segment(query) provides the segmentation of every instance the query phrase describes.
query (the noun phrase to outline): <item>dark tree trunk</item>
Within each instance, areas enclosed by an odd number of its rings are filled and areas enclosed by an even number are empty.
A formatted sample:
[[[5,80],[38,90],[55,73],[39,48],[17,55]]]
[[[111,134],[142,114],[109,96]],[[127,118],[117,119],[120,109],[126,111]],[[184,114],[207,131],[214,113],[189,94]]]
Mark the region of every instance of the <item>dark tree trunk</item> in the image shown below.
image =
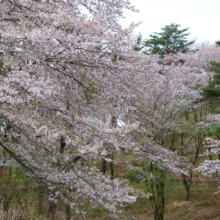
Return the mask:
[[[175,132],[176,128],[175,130],[174,128],[171,142],[171,150],[174,151],[175,151],[174,145],[175,141]]]
[[[203,113],[203,106],[201,106],[200,113],[200,121],[202,121]]]
[[[106,173],[106,172],[107,166],[106,168],[107,163],[105,159],[102,159],[102,163],[100,171],[104,174]]]
[[[70,220],[71,218],[71,213],[70,204],[65,204],[66,220]]]
[[[110,163],[110,167],[111,175],[112,179],[114,179],[114,166],[113,162]],[[114,158],[113,157],[113,153],[112,153],[111,157],[112,161]]]
[[[200,132],[195,138],[195,142],[196,152],[194,160],[193,159],[192,164],[194,167],[196,163],[199,155],[200,150],[202,147],[202,143],[205,137],[204,135],[202,136]],[[186,201],[189,201],[189,194],[192,182],[192,176],[193,178],[192,170],[190,170],[190,174],[188,178],[186,175],[182,175],[183,184],[184,184],[186,192]]]
[[[44,208],[43,209],[44,201],[43,203],[44,199],[44,188],[41,184],[37,189],[38,193],[38,204],[37,211],[39,215],[41,215],[45,212],[43,210]]]
[[[196,124],[198,121],[197,111],[195,110],[193,113]]]
[[[64,137],[62,136],[61,135],[60,149],[60,153],[63,154],[65,149],[66,144],[65,141]]]
[[[151,199],[152,205],[154,209],[154,220],[163,220],[164,218],[165,201],[164,190],[165,172],[157,167],[157,166],[151,163],[150,168],[150,172],[152,172],[155,178],[154,179],[150,179],[149,184],[151,184],[147,187],[149,187],[149,191],[152,195],[150,199]],[[146,181],[146,185],[148,182],[149,181]]]
[[[189,119],[189,112],[187,111],[184,112],[186,120],[188,121]]]
[[[155,208],[154,216],[154,220],[163,220],[164,218],[163,219],[164,213],[162,212],[160,212],[159,208],[157,211]]]
[[[189,196],[190,188],[187,188],[186,191],[186,201],[189,201]]]
[[[189,201],[189,194],[192,181],[192,170],[190,170],[190,175],[188,178],[186,175],[182,174],[182,177],[186,192],[186,201]]]
[[[54,203],[54,202],[49,200],[49,206],[47,218],[49,218],[49,220],[55,220],[56,208],[56,203]]]
[[[9,208],[9,206],[13,197],[13,195],[8,193],[11,191],[10,190],[11,179],[12,169],[13,168],[9,167],[9,171],[8,175],[7,184],[9,186],[8,190],[7,188],[8,194],[7,191],[4,195],[3,202],[3,206],[4,220],[7,220]]]
[[[208,148],[210,156],[209,154],[209,156],[210,160],[214,159],[212,157],[211,148]]]
[[[157,199],[156,204],[157,202],[155,209],[155,217],[154,215],[155,220],[163,220],[164,214],[165,204],[164,187],[164,173],[161,169],[159,179],[157,184],[156,182]]]
[[[180,134],[181,138],[181,147],[185,146],[184,145],[184,135],[182,129]],[[183,156],[183,148],[181,151],[181,156]]]
[[[66,216],[66,220],[70,220],[71,218],[71,211],[70,204],[65,204],[65,210]],[[66,144],[65,140],[63,136],[61,136],[60,149],[60,153],[63,154],[66,146]],[[77,160],[81,158],[82,157],[78,156],[76,157],[75,157],[73,162],[76,163]],[[69,110],[69,101],[67,101],[67,110]],[[66,197],[68,196],[65,192],[64,195]],[[60,166],[60,164],[57,165]]]
[[[13,196],[8,197],[7,193],[6,195],[5,193],[3,201],[3,206],[4,220],[7,220],[8,215],[9,207],[12,197]]]
[[[180,130],[180,135],[181,143],[181,147],[182,149],[180,153],[181,153],[181,156],[183,156],[183,152],[184,140],[184,136],[182,122],[180,117],[180,125],[181,123]]]

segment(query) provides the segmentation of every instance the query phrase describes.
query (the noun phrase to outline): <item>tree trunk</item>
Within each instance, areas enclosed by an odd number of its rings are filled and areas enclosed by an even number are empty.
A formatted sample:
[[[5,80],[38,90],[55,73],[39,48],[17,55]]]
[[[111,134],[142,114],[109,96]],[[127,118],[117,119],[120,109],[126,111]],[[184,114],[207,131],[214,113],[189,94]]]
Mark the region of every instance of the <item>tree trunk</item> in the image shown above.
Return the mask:
[[[200,113],[200,121],[202,121],[203,113],[203,106],[201,106]]]
[[[66,216],[66,220],[70,220],[71,216],[71,211],[70,204],[65,204],[65,210]],[[60,147],[60,154],[63,154],[65,150],[66,144],[65,140],[63,136],[61,136]],[[69,101],[67,101],[67,110],[69,110]],[[64,193],[64,196],[67,197],[67,195],[68,194]],[[57,165],[60,166],[60,164]],[[80,158],[82,157],[77,157]]]
[[[189,201],[189,196],[190,188],[187,188],[186,191],[186,201]]]
[[[212,157],[211,148],[208,148],[209,152],[209,156],[210,160],[214,159]]]
[[[182,174],[182,177],[186,192],[186,201],[189,201],[189,194],[192,181],[192,170],[190,170],[190,175],[188,178],[186,175]]]
[[[65,204],[66,220],[70,220],[71,218],[71,213],[70,204]]]
[[[187,111],[184,112],[186,120],[188,121],[189,119],[189,112]]]
[[[157,200],[156,204],[157,202],[155,209],[155,214],[154,219],[157,220],[163,220],[164,214],[165,204],[164,187],[164,180],[165,176],[164,175],[164,171],[161,170],[159,179],[157,185],[156,183],[157,196]]]
[[[162,146],[164,147],[162,148],[166,148],[166,146],[168,138],[169,134],[168,136],[169,132],[169,129],[166,130],[166,135],[164,139],[164,142]]]
[[[163,220],[164,218],[163,219],[164,213],[162,212],[160,212],[159,208],[157,211],[155,208],[154,216],[154,220]]]
[[[110,162],[110,168],[111,174],[111,178],[114,179],[114,167],[113,162]],[[111,158],[113,161],[113,154],[112,152]]]
[[[183,147],[184,144],[184,140],[183,137],[185,136],[183,135],[183,131],[181,130],[180,136],[181,135],[181,147]],[[183,149],[181,150],[181,156],[183,156]],[[182,129],[182,128],[181,128]]]
[[[174,151],[175,151],[174,145],[175,141],[175,132],[176,128],[175,130],[174,128],[171,142],[171,150]]]
[[[184,136],[182,122],[180,117],[180,124],[181,124],[180,128],[180,132],[181,146],[182,150],[181,151],[181,156],[183,156],[183,152],[184,140]]]
[[[56,206],[56,204],[54,202],[50,201],[49,200],[49,205],[48,216],[49,220],[55,220]]]
[[[3,176],[3,172],[4,168],[3,166],[0,166],[0,176],[2,177]]]
[[[195,138],[195,142],[196,152],[195,157],[192,163],[192,164],[194,167],[196,163],[199,155],[200,150],[202,147],[202,143],[205,137],[205,135],[201,136],[201,133],[199,133]],[[189,194],[191,186],[193,174],[192,175],[192,170],[190,170],[190,176],[188,177],[184,175],[182,175],[183,184],[184,184],[186,192],[186,201],[189,201]]]
[[[44,188],[41,184],[37,189],[38,195],[38,204],[37,211],[39,215],[41,215],[45,212],[43,210],[44,198],[43,193],[44,195]]]
[[[5,190],[7,190],[8,191],[4,194],[3,205],[3,210],[4,216],[4,220],[7,220],[9,208],[9,206],[13,197],[12,193],[11,195],[10,192],[11,176],[12,172],[12,168],[10,166],[9,168],[9,172],[7,182],[7,184],[9,188]]]
[[[47,218],[49,218],[49,220],[55,220],[56,208],[56,204],[53,200],[52,202],[49,198],[49,206],[48,211]],[[54,195],[52,196],[49,195],[54,194],[52,192],[48,191],[48,196],[50,197],[54,197]]]
[[[105,159],[102,159],[102,163],[100,171],[104,174],[106,173],[106,163],[107,163]]]
[[[153,174],[155,178],[154,178],[150,180],[149,191],[152,194],[151,199],[152,205],[154,209],[154,220],[163,220],[164,218],[165,201],[164,190],[165,172],[157,167],[157,166],[151,163],[150,168],[150,172],[153,173]]]
[[[196,124],[198,121],[197,113],[196,109],[193,113]]]

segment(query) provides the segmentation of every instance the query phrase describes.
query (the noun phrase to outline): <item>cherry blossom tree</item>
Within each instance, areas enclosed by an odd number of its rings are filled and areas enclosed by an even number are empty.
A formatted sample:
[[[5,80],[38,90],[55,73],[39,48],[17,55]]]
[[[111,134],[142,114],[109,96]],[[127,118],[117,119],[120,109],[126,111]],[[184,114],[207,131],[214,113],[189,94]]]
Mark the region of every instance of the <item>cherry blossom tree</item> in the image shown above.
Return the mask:
[[[208,149],[199,156],[204,157],[209,157],[209,160],[205,160],[196,168],[194,169],[202,173],[203,176],[208,177],[219,179],[220,177],[219,173],[220,165],[220,159],[219,161],[220,155],[220,148],[219,150],[220,145],[220,141],[215,139],[211,137],[207,137],[205,142],[206,144],[205,148]],[[207,135],[213,134],[217,132],[219,128],[219,114],[215,114],[217,115],[209,115],[208,120],[214,122],[215,126],[211,128],[214,128],[210,131],[206,132]],[[218,155],[218,159],[213,159],[213,156],[216,156],[214,155]],[[219,133],[218,131],[217,135],[217,137]],[[218,192],[215,193],[219,193],[219,190]]]
[[[131,24],[128,29],[123,29],[117,20],[123,17],[123,9],[135,10],[127,0],[103,1],[55,1],[7,0],[0,3],[0,55],[2,60],[0,64],[0,103],[1,127],[0,146],[10,156],[10,160],[6,160],[3,156],[1,162],[2,166],[22,166],[26,171],[26,175],[33,177],[49,190],[49,198],[51,202],[50,219],[54,218],[54,205],[59,197],[69,207],[78,213],[78,207],[90,202],[92,206],[101,205],[117,216],[119,206],[135,202],[138,195],[128,184],[126,180],[114,179],[104,174],[96,167],[96,160],[114,161],[107,156],[112,153],[120,154],[121,150],[134,153],[140,161],[147,161],[164,173],[168,170],[175,173],[187,175],[187,170],[191,168],[187,160],[166,149],[168,134],[169,130],[179,126],[179,117],[182,112],[190,107],[196,107],[196,102],[200,97],[199,92],[193,91],[191,87],[199,83],[206,82],[207,74],[200,72],[209,54],[196,53],[167,56],[162,60],[156,55],[148,56],[133,50],[136,38],[132,35],[135,24]],[[109,122],[109,115],[128,120],[122,127],[118,127]],[[144,172],[143,177],[152,179],[151,172]],[[210,57],[214,57],[217,49],[213,48]],[[127,169],[137,169],[129,164]],[[185,59],[185,64],[180,63],[179,59]],[[155,219],[162,219],[163,212]],[[135,139],[136,133],[141,138]],[[90,163],[83,163],[90,159]]]
[[[172,136],[168,133],[177,130],[181,133],[182,127],[192,128],[192,133],[188,139],[176,152],[179,153],[188,146],[195,139],[196,154],[192,164],[195,166],[204,137],[200,135],[203,129],[207,129],[216,124],[214,121],[208,122],[205,117],[201,118],[202,122],[193,123],[193,126],[188,122],[183,122],[181,118],[185,111],[190,111],[194,112],[196,117],[196,110],[204,106],[203,99],[199,90],[195,90],[192,88],[198,85],[196,84],[206,85],[213,73],[207,71],[204,67],[208,65],[210,60],[217,59],[220,53],[219,49],[212,45],[201,45],[199,49],[192,52],[191,53],[167,56],[165,58],[158,61],[159,66],[152,75],[149,75],[148,88],[149,88],[146,100],[148,100],[148,107],[150,107],[152,111],[147,110],[139,112],[141,118],[146,118],[145,123],[142,121],[147,128],[148,132],[147,134],[157,143],[164,147],[174,148],[174,146],[169,147],[171,141],[168,139]],[[163,219],[164,199],[163,191],[164,183],[164,179],[166,175],[166,169],[156,167],[152,162],[148,172],[154,172],[154,178],[149,185],[149,189],[154,194],[151,198],[153,201],[155,213],[155,219]],[[192,181],[192,167],[188,167],[190,175],[186,175],[182,172],[183,181],[186,191],[186,199],[189,200],[189,192]],[[155,184],[155,189],[160,189],[157,191],[152,191]],[[156,180],[156,178],[158,171],[160,174]]]
[[[153,143],[142,147],[134,141],[131,132],[140,130],[140,120],[136,119],[133,123],[129,123],[121,129],[107,124],[106,113],[113,115],[125,115],[143,106],[151,110],[146,104],[146,81],[159,64],[154,64],[158,57],[147,57],[134,51],[132,46],[135,42],[132,32],[135,25],[131,24],[129,28],[123,29],[118,22],[118,18],[122,17],[124,8],[135,11],[128,1],[36,1],[24,0],[12,1],[8,0],[0,2],[0,48],[2,61],[1,66],[1,83],[0,92],[2,132],[0,138],[0,146],[14,161],[9,163],[2,160],[2,165],[21,166],[26,170],[26,175],[33,177],[38,181],[44,184],[49,191],[49,199],[51,203],[49,210],[49,216],[52,220],[54,216],[55,203],[59,197],[66,205],[77,211],[79,206],[89,202],[94,206],[101,205],[116,216],[118,206],[135,202],[137,194],[124,180],[114,179],[104,175],[92,164],[87,165],[78,161],[90,158],[110,160],[106,157],[110,152],[119,153],[121,148],[132,151],[140,151],[147,154],[149,148],[155,152],[157,158],[161,148]],[[167,159],[164,165],[176,169]],[[174,153],[170,152],[166,154],[170,158]],[[113,107],[117,104],[120,108]],[[113,63],[111,57],[115,58]]]
[[[105,143],[111,143],[115,151],[119,151],[121,146],[132,149],[134,146],[125,135],[138,126],[138,123],[130,124],[124,129],[111,128],[106,122],[106,112],[116,112],[120,110],[112,108],[112,103],[122,99],[122,94],[126,94],[127,87],[122,80],[120,72],[131,72],[130,66],[117,66],[111,62],[111,57],[118,52],[124,54],[127,50],[129,42],[123,39],[128,39],[133,27],[123,30],[116,20],[121,17],[123,8],[134,10],[127,1],[67,2],[2,1],[0,10],[1,18],[1,36],[0,40],[1,54],[4,64],[1,74],[1,114],[3,130],[0,143],[1,147],[22,166],[26,169],[27,174],[42,182],[50,190],[50,200],[55,202],[59,196],[67,204],[73,199],[80,202],[70,203],[71,207],[77,210],[77,206],[88,200],[94,205],[99,204],[116,214],[116,206],[121,205],[125,202],[134,202],[136,198],[133,190],[127,186],[126,181],[122,181],[102,175],[95,166],[89,167],[76,162],[81,159],[85,159],[89,156],[94,158],[105,157],[111,151]],[[81,12],[83,6],[90,14]],[[53,219],[53,210],[50,215]]]

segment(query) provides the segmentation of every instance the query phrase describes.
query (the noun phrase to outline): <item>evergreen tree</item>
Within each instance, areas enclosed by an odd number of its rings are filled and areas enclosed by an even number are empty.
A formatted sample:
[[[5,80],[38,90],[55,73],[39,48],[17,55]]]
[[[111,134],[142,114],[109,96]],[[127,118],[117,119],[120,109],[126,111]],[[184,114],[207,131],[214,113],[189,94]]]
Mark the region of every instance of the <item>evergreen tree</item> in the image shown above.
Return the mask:
[[[176,53],[181,52],[185,53],[189,50],[189,46],[195,42],[193,41],[189,41],[185,38],[190,34],[185,32],[190,28],[186,28],[181,30],[178,29],[180,25],[171,23],[173,24],[169,25],[166,25],[163,29],[162,27],[163,32],[158,33],[156,32],[152,35],[149,36],[152,37],[148,40],[144,41],[144,46],[148,47],[148,52],[151,54],[161,54],[162,56],[168,54],[178,54]]]
[[[211,61],[209,66],[208,69],[209,70],[215,73],[215,74],[211,80],[209,81],[207,86],[203,88],[202,93],[202,95],[207,102],[208,100],[211,108],[211,110],[215,110],[216,108],[220,103],[220,63],[215,61]]]
[[[137,42],[134,48],[135,51],[140,51],[144,48],[142,40],[142,36],[140,32],[139,35],[137,37]]]
[[[218,46],[220,46],[220,41],[216,41],[215,44]]]

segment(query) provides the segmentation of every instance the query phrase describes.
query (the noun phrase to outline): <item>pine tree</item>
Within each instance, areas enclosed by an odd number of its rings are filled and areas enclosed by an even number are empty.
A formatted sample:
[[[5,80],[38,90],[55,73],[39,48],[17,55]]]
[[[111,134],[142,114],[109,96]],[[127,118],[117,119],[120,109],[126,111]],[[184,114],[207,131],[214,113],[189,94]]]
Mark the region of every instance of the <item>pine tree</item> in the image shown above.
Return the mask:
[[[189,46],[193,44],[195,42],[193,41],[189,41],[185,38],[190,34],[185,32],[190,28],[186,28],[181,30],[178,29],[180,25],[171,23],[171,25],[167,25],[163,28],[160,28],[164,31],[159,33],[156,32],[155,31],[153,35],[150,35],[151,39],[144,41],[144,47],[145,45],[148,49],[148,53],[151,54],[161,54],[162,56],[168,54],[176,54],[179,52],[185,53],[189,50]]]
[[[211,80],[209,81],[207,86],[203,88],[202,93],[202,95],[207,102],[208,100],[211,108],[211,110],[216,111],[216,107],[220,104],[220,63],[215,61],[211,61],[209,66],[208,69],[209,70],[215,73],[215,74]]]

